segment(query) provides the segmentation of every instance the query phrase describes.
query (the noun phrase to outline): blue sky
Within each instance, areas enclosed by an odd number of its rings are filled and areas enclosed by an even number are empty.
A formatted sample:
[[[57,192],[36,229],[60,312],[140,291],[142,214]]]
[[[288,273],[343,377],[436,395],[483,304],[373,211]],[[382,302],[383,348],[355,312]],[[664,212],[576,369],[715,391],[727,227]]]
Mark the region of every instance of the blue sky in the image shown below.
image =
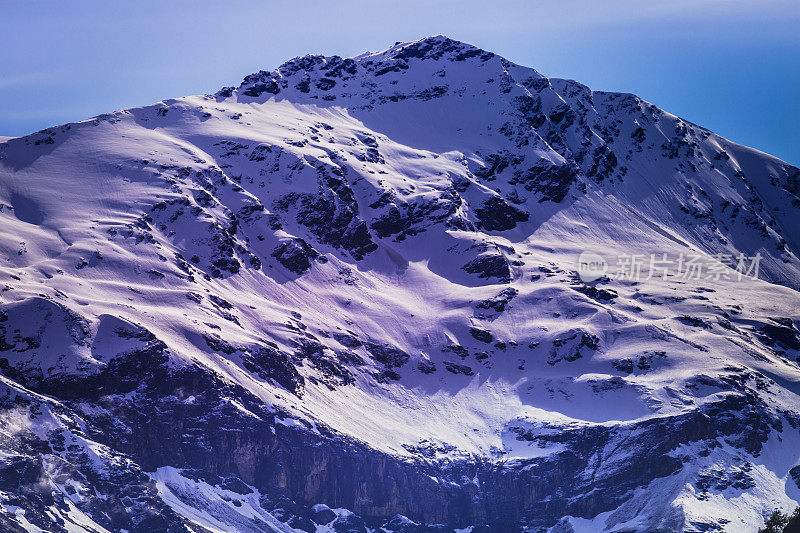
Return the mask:
[[[796,0],[663,0],[650,2],[611,0],[507,1],[415,1],[393,2],[340,0],[336,2],[166,1],[112,2],[0,1],[0,135],[16,135],[126,107],[145,105],[165,98],[213,92],[222,86],[236,84],[246,75],[260,69],[272,69],[287,59],[310,52],[348,56],[439,33],[491,50],[515,62],[538,69],[543,75],[576,79],[594,89],[633,92],[672,113],[709,128],[734,141],[769,152],[796,165],[800,164],[800,3]]]

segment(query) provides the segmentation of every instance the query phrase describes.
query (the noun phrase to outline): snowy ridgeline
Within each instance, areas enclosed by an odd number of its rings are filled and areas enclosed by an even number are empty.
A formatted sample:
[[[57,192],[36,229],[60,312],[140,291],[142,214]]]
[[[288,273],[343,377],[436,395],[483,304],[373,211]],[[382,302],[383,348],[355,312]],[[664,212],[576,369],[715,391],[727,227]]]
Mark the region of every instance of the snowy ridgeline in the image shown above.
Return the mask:
[[[349,59],[306,55],[211,95],[164,101],[0,142],[0,529],[11,531],[440,531],[753,531],[773,509],[791,510],[800,499],[800,331],[800,235],[800,171],[768,155],[742,147],[628,94],[596,92],[574,81],[549,79],[488,52],[440,36]],[[579,276],[578,257],[591,257],[593,276]]]

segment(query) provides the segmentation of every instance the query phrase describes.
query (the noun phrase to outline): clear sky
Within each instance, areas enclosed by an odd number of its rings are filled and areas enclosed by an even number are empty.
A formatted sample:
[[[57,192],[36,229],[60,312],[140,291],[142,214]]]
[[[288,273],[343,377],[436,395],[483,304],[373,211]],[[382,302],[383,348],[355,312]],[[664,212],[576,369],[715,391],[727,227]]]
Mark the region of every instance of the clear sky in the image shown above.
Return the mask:
[[[800,0],[697,0],[417,1],[210,1],[73,1],[0,0],[0,135],[13,136],[127,107],[146,105],[165,98],[214,92],[222,86],[238,84],[245,75],[260,69],[271,70],[287,59],[308,53],[349,56],[438,33],[482,47],[549,76],[575,79],[595,89],[633,92],[668,111],[706,127],[734,141],[766,151],[796,165],[800,164]]]

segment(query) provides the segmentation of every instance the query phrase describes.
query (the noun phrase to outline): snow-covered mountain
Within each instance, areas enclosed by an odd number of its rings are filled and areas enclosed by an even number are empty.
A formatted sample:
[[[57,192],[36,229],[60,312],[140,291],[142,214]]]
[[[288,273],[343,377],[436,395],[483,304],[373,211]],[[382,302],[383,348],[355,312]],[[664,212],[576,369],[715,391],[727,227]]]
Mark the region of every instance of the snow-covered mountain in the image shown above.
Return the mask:
[[[572,80],[551,79],[472,46],[437,36],[352,58],[305,56],[210,95],[168,100],[0,142],[0,529],[7,531],[554,531],[752,531],[775,509],[791,510],[800,500],[800,170],[775,158],[729,141],[628,94],[596,92]],[[577,261],[583,251],[608,268],[588,277]]]

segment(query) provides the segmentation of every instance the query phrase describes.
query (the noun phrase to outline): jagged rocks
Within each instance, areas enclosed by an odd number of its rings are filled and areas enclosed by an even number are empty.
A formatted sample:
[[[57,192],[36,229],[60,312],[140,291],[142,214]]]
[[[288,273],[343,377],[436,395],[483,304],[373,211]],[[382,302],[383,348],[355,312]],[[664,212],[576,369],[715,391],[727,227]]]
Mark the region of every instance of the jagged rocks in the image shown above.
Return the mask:
[[[259,97],[266,92],[269,95],[277,95],[280,91],[280,87],[276,81],[268,76],[268,74],[263,71],[255,75],[249,76],[245,79],[245,83],[251,83],[251,86],[242,91],[242,94],[252,97]],[[227,97],[230,96],[232,91],[223,89],[219,94],[223,97]]]
[[[762,324],[757,327],[757,333],[760,339],[766,344],[780,347],[784,349],[800,350],[800,334],[790,319],[775,319],[780,320],[779,324]]]
[[[410,357],[407,353],[393,346],[369,342],[364,344],[368,352],[379,362],[390,368],[394,368],[401,367],[407,363]]]
[[[562,361],[573,362],[578,360],[599,348],[599,341],[598,337],[590,333],[583,331],[575,331],[570,334],[559,337],[552,341],[553,349],[550,357],[547,362],[550,366]]]
[[[577,169],[573,166],[566,163],[559,165],[544,160],[524,171],[519,171],[511,182],[513,184],[519,183],[528,191],[540,193],[539,202],[548,201],[558,203],[562,202],[569,192],[572,186],[577,180]]]
[[[613,290],[603,288],[599,288],[592,285],[581,284],[573,287],[574,290],[598,301],[609,302],[614,300],[619,295]]]
[[[475,327],[470,327],[469,332],[472,336],[472,337],[481,342],[485,343],[489,343],[493,341],[493,336],[491,332]]]
[[[468,376],[472,376],[474,373],[471,367],[464,365],[448,361],[444,361],[443,363],[447,371],[448,371],[454,374],[462,374]]]
[[[302,395],[305,380],[298,372],[292,360],[288,355],[268,346],[263,346],[248,351],[241,355],[242,364],[246,369],[265,380],[271,380],[298,396]]]
[[[523,161],[524,157],[507,152],[495,154],[489,154],[484,157],[484,166],[473,169],[473,174],[481,180],[489,181],[493,181],[509,167],[515,167]]]
[[[478,278],[485,279],[495,279],[497,283],[509,283],[511,280],[511,271],[509,265],[504,256],[499,254],[484,254],[471,261],[462,267],[464,271],[472,274],[476,274]]]
[[[519,291],[517,289],[509,287],[501,291],[494,297],[478,302],[476,305],[475,317],[480,318],[492,318],[505,311],[510,307],[510,303],[517,295]]]
[[[335,173],[342,173],[334,166],[332,170],[318,165],[317,170],[320,175],[320,181],[326,184],[321,195],[291,193],[275,202],[276,208],[285,211],[292,207],[296,208],[295,218],[297,222],[308,228],[321,242],[348,251],[353,258],[360,260],[366,255],[376,250],[377,246],[372,240],[365,222],[360,217],[357,203],[352,190]]]
[[[331,388],[338,386],[348,385],[353,383],[354,379],[353,375],[344,363],[337,358],[330,355],[325,346],[315,341],[301,340],[295,356],[298,360],[308,360],[311,364],[320,374],[320,380]]]
[[[91,331],[88,321],[67,307],[55,301],[39,297],[34,297],[22,301],[0,305],[0,369],[21,376],[27,381],[38,383],[67,374],[94,372],[99,365],[91,356]]]
[[[478,221],[478,225],[485,230],[494,231],[504,231],[512,229],[520,222],[525,222],[529,219],[530,214],[520,210],[504,201],[501,197],[494,196],[485,201],[479,208],[475,209],[475,214]]]
[[[456,214],[463,201],[454,189],[447,188],[442,190],[435,196],[431,196],[404,202],[394,199],[388,194],[383,195],[375,202],[369,206],[374,209],[385,208],[382,213],[374,217],[370,225],[379,237],[384,238],[394,236],[394,240],[399,242],[404,240],[408,237],[422,233],[432,226],[441,223],[451,228],[466,230],[469,226],[468,222]]]
[[[336,332],[331,335],[338,341],[338,342],[344,346],[351,348],[356,348],[362,346],[362,342],[358,338],[353,335],[346,333],[340,333]]]
[[[276,246],[271,255],[287,269],[297,274],[303,274],[311,268],[312,261],[320,257],[318,252],[312,247],[302,238],[294,238],[283,242]]]
[[[800,465],[791,468],[789,472],[791,478],[797,487],[800,488]]]
[[[666,353],[661,351],[652,352],[648,351],[636,358],[628,358],[616,360],[612,362],[612,366],[616,369],[627,374],[633,373],[635,369],[646,372],[651,369],[653,365],[657,364],[667,357]]]

